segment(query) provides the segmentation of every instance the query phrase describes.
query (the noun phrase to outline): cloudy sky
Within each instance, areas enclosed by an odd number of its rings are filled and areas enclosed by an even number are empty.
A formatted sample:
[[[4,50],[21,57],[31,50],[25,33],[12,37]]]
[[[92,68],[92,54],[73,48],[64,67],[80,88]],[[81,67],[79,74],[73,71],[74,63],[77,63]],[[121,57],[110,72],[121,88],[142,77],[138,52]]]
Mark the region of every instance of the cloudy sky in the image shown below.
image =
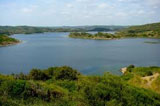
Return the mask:
[[[156,22],[160,22],[160,0],[0,0],[0,25],[22,25],[43,26],[67,26],[88,25],[130,25],[143,24]]]

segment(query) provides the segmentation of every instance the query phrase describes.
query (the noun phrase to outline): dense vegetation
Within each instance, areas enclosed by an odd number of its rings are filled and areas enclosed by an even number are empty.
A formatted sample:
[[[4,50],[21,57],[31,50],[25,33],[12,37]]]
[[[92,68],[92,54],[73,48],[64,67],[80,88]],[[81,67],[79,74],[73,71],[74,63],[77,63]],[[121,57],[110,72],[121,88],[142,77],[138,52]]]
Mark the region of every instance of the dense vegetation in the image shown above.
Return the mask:
[[[0,46],[6,45],[15,44],[19,42],[19,41],[13,38],[9,37],[5,35],[0,35]]]
[[[160,23],[152,23],[154,24],[149,24],[136,26],[132,26],[128,28],[120,30],[117,34],[120,36],[127,37],[147,37],[156,38],[160,38]]]
[[[88,39],[116,39],[121,37],[119,36],[115,36],[114,34],[106,33],[99,32],[95,34],[88,33],[82,32],[73,32],[71,33],[70,33],[69,37],[74,38]]]
[[[127,71],[125,75],[121,76],[117,76],[107,73],[101,76],[85,76],[81,74],[76,70],[66,66],[61,67],[53,67],[46,69],[42,70],[38,69],[32,69],[29,74],[25,75],[22,73],[18,74],[6,75],[0,75],[0,106],[57,106],[160,106],[160,95],[153,91],[141,88],[136,87],[128,82],[133,76],[128,73],[132,73],[143,76],[151,75],[153,73],[158,69],[159,70],[160,68],[156,67],[150,67],[150,69],[154,71],[150,73],[148,68],[143,68],[146,69],[141,72],[141,69],[130,66]]]
[[[36,33],[51,32],[80,32],[95,31],[112,31],[119,30],[125,27],[123,26],[82,26],[68,27],[70,26],[66,27],[68,26],[64,27],[40,27],[24,26],[0,26],[0,34],[5,34],[9,35],[14,34],[27,34]]]
[[[69,37],[76,38],[91,39],[113,39],[120,38],[135,37],[141,37],[156,38],[160,38],[160,23],[152,23],[154,24],[149,24],[137,26],[133,26],[125,28],[124,28],[120,30],[114,34],[102,33],[93,34],[85,33],[80,33],[74,32],[76,33],[70,33]]]

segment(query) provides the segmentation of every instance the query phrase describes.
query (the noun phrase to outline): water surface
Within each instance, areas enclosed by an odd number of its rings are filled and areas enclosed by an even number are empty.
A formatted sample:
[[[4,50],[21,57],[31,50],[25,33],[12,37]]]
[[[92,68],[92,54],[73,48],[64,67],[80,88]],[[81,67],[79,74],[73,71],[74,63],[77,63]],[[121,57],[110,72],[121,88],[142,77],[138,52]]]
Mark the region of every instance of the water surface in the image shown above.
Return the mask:
[[[109,40],[96,40],[74,39],[67,37],[68,33],[44,33],[40,34],[31,34],[27,35],[23,34],[18,34],[11,36],[23,41],[22,43],[16,45],[4,47],[0,47],[0,73],[5,74],[17,73],[21,72],[28,73],[30,69],[35,68],[39,68],[44,69],[53,66],[60,66],[67,65],[79,70],[82,74],[101,74],[104,72],[110,72],[114,74],[121,74],[119,69],[128,65],[133,64],[137,66],[160,66],[160,44],[149,44],[144,42],[148,41],[153,42],[159,42],[159,39],[149,39],[141,38],[131,39]]]

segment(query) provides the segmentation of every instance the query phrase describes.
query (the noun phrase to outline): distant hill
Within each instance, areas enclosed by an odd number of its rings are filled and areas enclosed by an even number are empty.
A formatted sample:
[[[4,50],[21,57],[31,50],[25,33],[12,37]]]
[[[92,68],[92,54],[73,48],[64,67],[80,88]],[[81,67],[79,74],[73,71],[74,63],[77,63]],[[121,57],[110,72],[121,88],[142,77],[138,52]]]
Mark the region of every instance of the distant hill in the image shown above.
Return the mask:
[[[35,33],[52,32],[83,32],[96,31],[98,32],[117,31],[116,35],[118,36],[125,37],[145,37],[156,38],[160,38],[160,21],[159,23],[155,23],[143,25],[131,26],[130,27],[126,26],[113,26],[115,25],[107,26],[103,25],[85,26],[70,26],[52,27],[42,27],[24,26],[0,26],[0,34],[12,35],[13,34],[28,34]]]
[[[132,26],[121,30],[116,34],[122,35],[120,36],[131,37],[147,37],[156,38],[160,38],[160,22],[159,23],[145,24],[147,25]]]
[[[120,30],[127,27],[123,26],[70,26],[54,27],[41,27],[25,26],[0,26],[0,34],[5,34],[9,35],[14,34],[24,34],[22,33],[27,34],[36,33],[51,32],[81,32],[96,31],[115,31]]]

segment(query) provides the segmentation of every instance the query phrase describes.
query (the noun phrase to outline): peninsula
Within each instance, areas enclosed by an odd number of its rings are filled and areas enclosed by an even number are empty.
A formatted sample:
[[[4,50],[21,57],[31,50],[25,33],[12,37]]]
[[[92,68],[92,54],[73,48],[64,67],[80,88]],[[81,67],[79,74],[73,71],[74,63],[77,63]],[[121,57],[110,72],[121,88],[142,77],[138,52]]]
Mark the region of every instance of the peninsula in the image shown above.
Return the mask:
[[[6,35],[0,35],[0,46],[6,46],[16,44],[20,42],[20,41],[14,38],[12,38]]]

